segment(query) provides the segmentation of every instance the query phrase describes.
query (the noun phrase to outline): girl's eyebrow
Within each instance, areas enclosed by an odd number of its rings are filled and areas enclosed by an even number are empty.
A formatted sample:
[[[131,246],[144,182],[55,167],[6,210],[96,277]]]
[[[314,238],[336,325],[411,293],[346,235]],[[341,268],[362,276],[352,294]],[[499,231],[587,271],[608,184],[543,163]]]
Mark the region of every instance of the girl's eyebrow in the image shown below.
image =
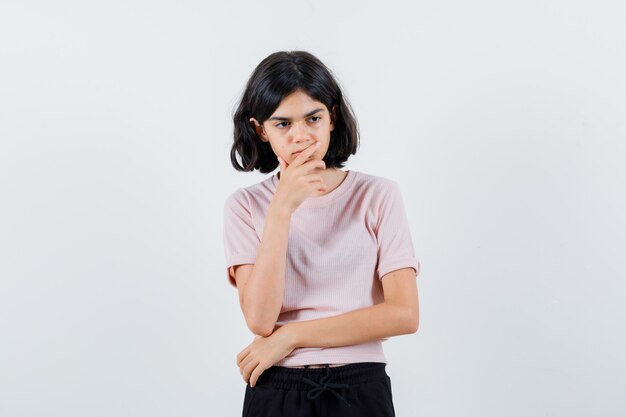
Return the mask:
[[[303,118],[305,118],[319,112],[323,111],[322,107],[317,109],[314,109],[314,110],[307,113],[308,114],[303,115]],[[275,117],[271,117],[267,120],[274,120],[289,121],[292,119],[284,117],[274,116]]]

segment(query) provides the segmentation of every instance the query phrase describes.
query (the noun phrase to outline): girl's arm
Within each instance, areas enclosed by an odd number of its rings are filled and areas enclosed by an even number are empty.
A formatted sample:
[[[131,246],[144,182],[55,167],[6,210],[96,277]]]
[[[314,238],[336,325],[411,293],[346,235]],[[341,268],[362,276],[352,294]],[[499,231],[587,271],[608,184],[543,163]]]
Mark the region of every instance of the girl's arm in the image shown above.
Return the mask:
[[[253,333],[262,336],[267,336],[272,333],[281,310],[284,294],[287,245],[288,241],[291,216],[291,212],[283,206],[272,202],[269,207],[264,226],[262,238],[260,242],[255,263],[249,276],[242,283],[237,276],[237,285],[243,285],[241,305],[247,325]]]
[[[277,157],[280,165],[280,182],[269,206],[264,225],[263,233],[254,266],[250,275],[243,283],[241,302],[248,327],[256,334],[263,336],[268,336],[272,334],[281,310],[284,296],[286,261],[291,215],[304,200],[319,189],[318,181],[311,181],[307,178],[308,174],[325,169],[325,162],[312,157],[320,142],[314,142],[306,148],[289,164],[279,156]],[[322,182],[321,186],[325,189],[326,185]]]
[[[281,331],[287,332],[290,345],[294,349],[300,347],[335,347],[361,343],[397,335],[415,333],[419,325],[419,310],[416,277],[416,271],[412,268],[404,268],[385,275],[382,280],[385,301],[379,304],[327,318],[287,323]]]
[[[270,336],[257,338],[237,355],[237,364],[244,379],[254,387],[260,375],[267,369],[285,357],[297,347],[332,347],[356,344],[401,334],[416,333],[419,323],[419,312],[416,281],[417,269],[405,268],[386,274],[382,280],[385,300],[380,304],[331,317],[313,320],[288,323],[282,326],[278,326]]]

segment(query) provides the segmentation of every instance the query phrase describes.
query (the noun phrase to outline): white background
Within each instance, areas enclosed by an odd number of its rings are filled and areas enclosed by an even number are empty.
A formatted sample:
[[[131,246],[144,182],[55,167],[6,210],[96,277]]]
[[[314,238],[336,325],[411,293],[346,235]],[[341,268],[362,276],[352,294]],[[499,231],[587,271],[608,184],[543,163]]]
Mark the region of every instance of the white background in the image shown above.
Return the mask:
[[[253,68],[267,55],[278,50],[305,49],[332,68],[355,110],[361,129],[361,147],[345,167],[397,180],[404,196],[421,273],[418,279],[421,318],[418,332],[384,342],[397,415],[438,417],[619,416],[626,415],[626,327],[624,250],[626,246],[626,8],[622,2],[584,1],[293,2],[1,1],[0,10],[0,416],[36,416],[240,416],[245,386],[234,358],[252,339],[239,309],[235,290],[226,280],[222,240],[222,201],[235,189],[267,178],[259,173],[238,173],[230,166],[233,109]]]

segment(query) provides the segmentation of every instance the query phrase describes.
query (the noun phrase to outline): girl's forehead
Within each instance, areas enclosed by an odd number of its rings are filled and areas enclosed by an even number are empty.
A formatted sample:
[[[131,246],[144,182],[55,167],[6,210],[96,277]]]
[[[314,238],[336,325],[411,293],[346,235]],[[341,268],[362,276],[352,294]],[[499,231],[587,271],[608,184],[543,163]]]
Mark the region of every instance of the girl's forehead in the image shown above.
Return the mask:
[[[282,100],[276,109],[274,113],[281,112],[296,111],[299,113],[303,110],[307,111],[311,111],[317,108],[325,110],[325,105],[322,103],[314,99],[307,94],[302,92],[295,92],[282,99]]]

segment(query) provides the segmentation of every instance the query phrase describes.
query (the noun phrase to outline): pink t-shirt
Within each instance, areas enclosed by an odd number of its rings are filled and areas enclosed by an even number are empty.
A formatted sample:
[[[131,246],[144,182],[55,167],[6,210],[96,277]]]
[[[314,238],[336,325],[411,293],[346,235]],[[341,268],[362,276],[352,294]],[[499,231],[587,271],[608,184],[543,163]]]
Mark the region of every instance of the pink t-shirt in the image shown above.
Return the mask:
[[[412,267],[419,276],[420,263],[414,254],[414,249],[404,204],[397,181],[348,169],[347,175],[339,186],[325,195],[307,198],[291,216],[286,262],[284,301],[277,324],[328,317],[377,304],[385,300],[380,279],[393,270]],[[231,266],[242,264],[254,264],[263,232],[265,216],[279,182],[277,173],[260,182],[235,191],[225,200],[223,233],[227,276],[231,285],[236,288]],[[371,362],[387,362],[382,347],[383,339],[350,346],[319,348],[297,348],[275,365],[279,366],[297,366],[309,364]]]

